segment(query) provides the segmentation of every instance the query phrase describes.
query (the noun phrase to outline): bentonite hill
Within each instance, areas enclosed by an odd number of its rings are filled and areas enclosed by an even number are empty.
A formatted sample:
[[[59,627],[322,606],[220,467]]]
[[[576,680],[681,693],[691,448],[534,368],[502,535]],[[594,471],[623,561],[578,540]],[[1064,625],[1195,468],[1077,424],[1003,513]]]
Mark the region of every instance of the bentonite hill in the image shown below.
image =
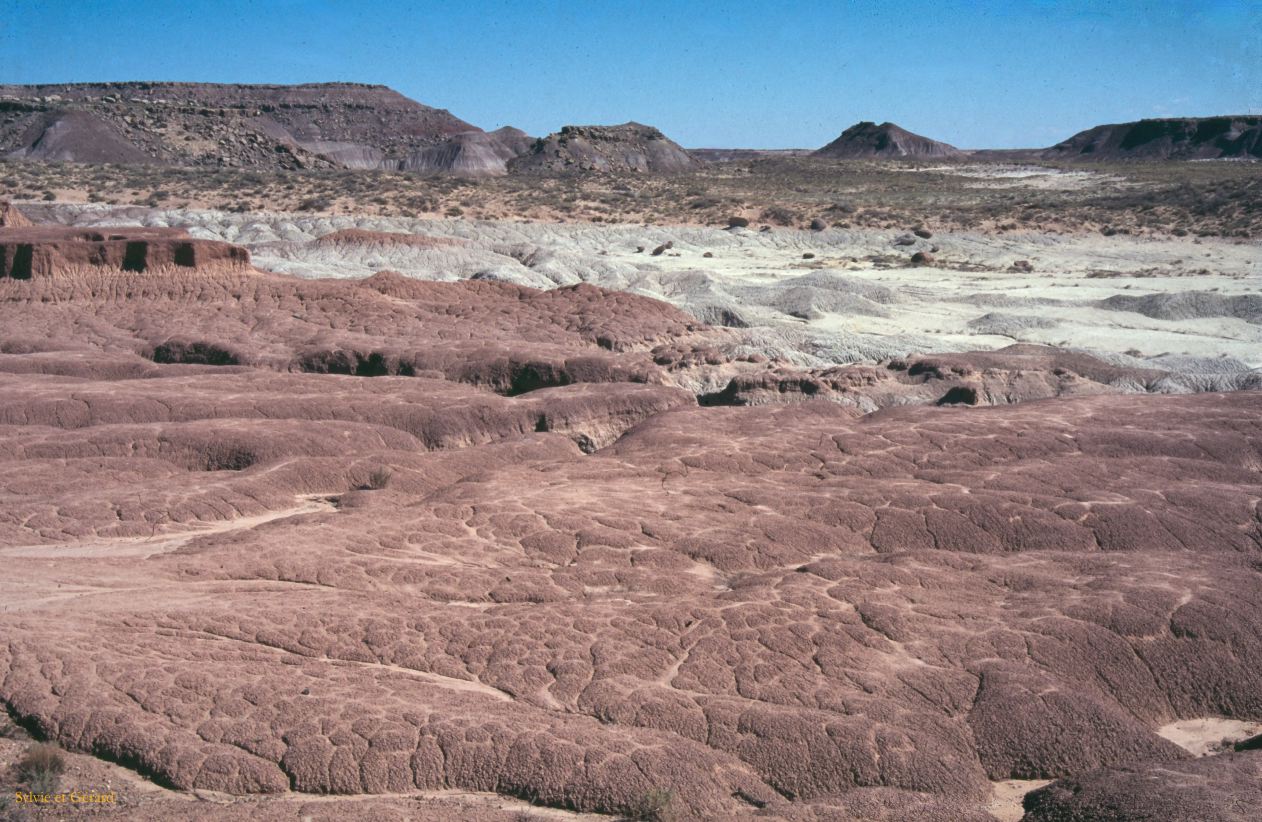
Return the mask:
[[[0,789],[0,820],[475,820],[1059,822],[1251,821],[1262,798],[1262,196],[1249,118],[1153,121],[1094,129],[1047,150],[972,153],[886,124],[858,123],[820,151],[687,150],[650,125],[567,126],[539,140],[511,126],[488,131],[380,86],[112,83],[0,87]]]

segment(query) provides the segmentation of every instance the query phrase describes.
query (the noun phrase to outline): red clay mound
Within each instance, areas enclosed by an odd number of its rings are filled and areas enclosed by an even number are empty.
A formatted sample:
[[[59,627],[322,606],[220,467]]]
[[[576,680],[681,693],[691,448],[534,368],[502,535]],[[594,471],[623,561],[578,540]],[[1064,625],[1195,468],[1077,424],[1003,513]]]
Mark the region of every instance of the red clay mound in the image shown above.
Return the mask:
[[[1247,751],[1210,757],[1187,763],[1145,762],[1123,768],[1101,769],[1077,778],[1057,782],[1026,796],[1024,822],[1093,822],[1104,818],[1118,822],[1146,822],[1157,819],[1213,820],[1217,822],[1244,822],[1254,816],[1262,800],[1262,751]]]

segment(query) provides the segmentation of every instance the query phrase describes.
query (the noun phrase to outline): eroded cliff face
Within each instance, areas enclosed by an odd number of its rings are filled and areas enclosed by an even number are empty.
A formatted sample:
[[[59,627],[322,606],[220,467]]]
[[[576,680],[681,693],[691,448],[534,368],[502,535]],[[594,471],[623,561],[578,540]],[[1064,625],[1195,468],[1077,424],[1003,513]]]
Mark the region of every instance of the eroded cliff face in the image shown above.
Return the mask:
[[[68,278],[89,273],[161,271],[167,269],[185,269],[207,273],[212,271],[247,269],[250,263],[250,253],[244,248],[220,241],[195,239],[181,229],[136,228],[93,230],[53,227],[0,227],[0,277],[18,280]]]

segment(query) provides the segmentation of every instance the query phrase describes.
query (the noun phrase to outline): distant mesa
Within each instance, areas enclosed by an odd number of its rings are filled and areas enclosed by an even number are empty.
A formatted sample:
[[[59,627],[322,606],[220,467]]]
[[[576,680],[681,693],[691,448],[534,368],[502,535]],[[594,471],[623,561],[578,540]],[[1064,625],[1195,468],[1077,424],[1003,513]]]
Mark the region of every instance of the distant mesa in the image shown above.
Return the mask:
[[[878,124],[868,121],[863,121],[848,128],[834,141],[814,152],[812,156],[839,159],[862,159],[917,158],[940,159],[963,158],[966,153],[948,144],[912,133],[890,122]]]
[[[764,159],[787,158],[812,155],[812,150],[806,149],[761,149],[739,148],[691,148],[687,150],[694,159],[707,163],[745,162]]]
[[[292,85],[255,85],[132,82],[43,85],[0,85],[0,108],[10,115],[0,127],[0,156],[17,159],[102,163],[289,169],[324,167],[394,169],[416,164],[442,167],[442,161],[424,160],[426,150],[453,141],[447,152],[452,164],[468,169],[487,167],[486,160],[465,156],[464,145],[481,145],[481,130],[443,110],[423,105],[383,86],[343,83]],[[514,142],[503,135],[487,139],[497,150]]]
[[[1049,148],[964,151],[889,123],[859,122],[818,151],[703,148],[689,152],[652,127],[633,122],[610,126],[569,126],[538,140],[511,126],[487,132],[441,109],[425,105],[384,86],[352,83],[283,85],[156,82],[120,82],[28,85],[0,84],[0,160],[272,170],[319,169],[370,169],[481,178],[516,173],[627,172],[668,173],[686,171],[706,163],[782,158],[803,155],[839,159],[889,159],[1031,161],[1262,159],[1262,115],[1159,119],[1095,126]]]
[[[1083,131],[1043,152],[1043,156],[1050,159],[1095,160],[1130,159],[1161,160],[1185,160],[1230,158],[1253,159],[1262,158],[1262,116],[1241,115],[1199,118],[1149,119],[1120,124],[1102,125]]]
[[[192,238],[183,229],[127,227],[99,230],[57,226],[28,226],[0,228],[0,280],[22,280],[45,279],[88,272],[157,272],[182,269],[199,271],[246,270],[251,265],[248,249],[225,242]]]
[[[509,162],[509,171],[515,173],[562,172],[638,172],[669,173],[687,171],[697,167],[701,164],[678,144],[668,138],[657,128],[633,122],[612,126],[568,126],[535,142],[529,152]]]

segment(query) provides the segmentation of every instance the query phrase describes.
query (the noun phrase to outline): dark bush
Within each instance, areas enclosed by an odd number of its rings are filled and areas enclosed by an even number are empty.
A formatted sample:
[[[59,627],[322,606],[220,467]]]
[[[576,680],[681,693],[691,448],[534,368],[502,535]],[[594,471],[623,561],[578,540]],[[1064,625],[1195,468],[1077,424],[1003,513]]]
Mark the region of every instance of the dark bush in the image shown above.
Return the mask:
[[[791,210],[782,206],[772,206],[763,210],[759,218],[765,221],[783,226],[791,225],[795,222],[796,214]]]
[[[63,754],[57,746],[46,743],[37,743],[29,746],[17,764],[17,773],[20,780],[34,793],[56,793],[61,775],[65,769],[65,762]]]
[[[392,477],[393,471],[386,467],[379,467],[370,473],[366,482],[361,486],[361,490],[381,490],[387,487]]]
[[[670,806],[673,800],[673,792],[668,789],[654,789],[638,798],[629,810],[624,818],[638,822],[668,822],[675,818]]]

